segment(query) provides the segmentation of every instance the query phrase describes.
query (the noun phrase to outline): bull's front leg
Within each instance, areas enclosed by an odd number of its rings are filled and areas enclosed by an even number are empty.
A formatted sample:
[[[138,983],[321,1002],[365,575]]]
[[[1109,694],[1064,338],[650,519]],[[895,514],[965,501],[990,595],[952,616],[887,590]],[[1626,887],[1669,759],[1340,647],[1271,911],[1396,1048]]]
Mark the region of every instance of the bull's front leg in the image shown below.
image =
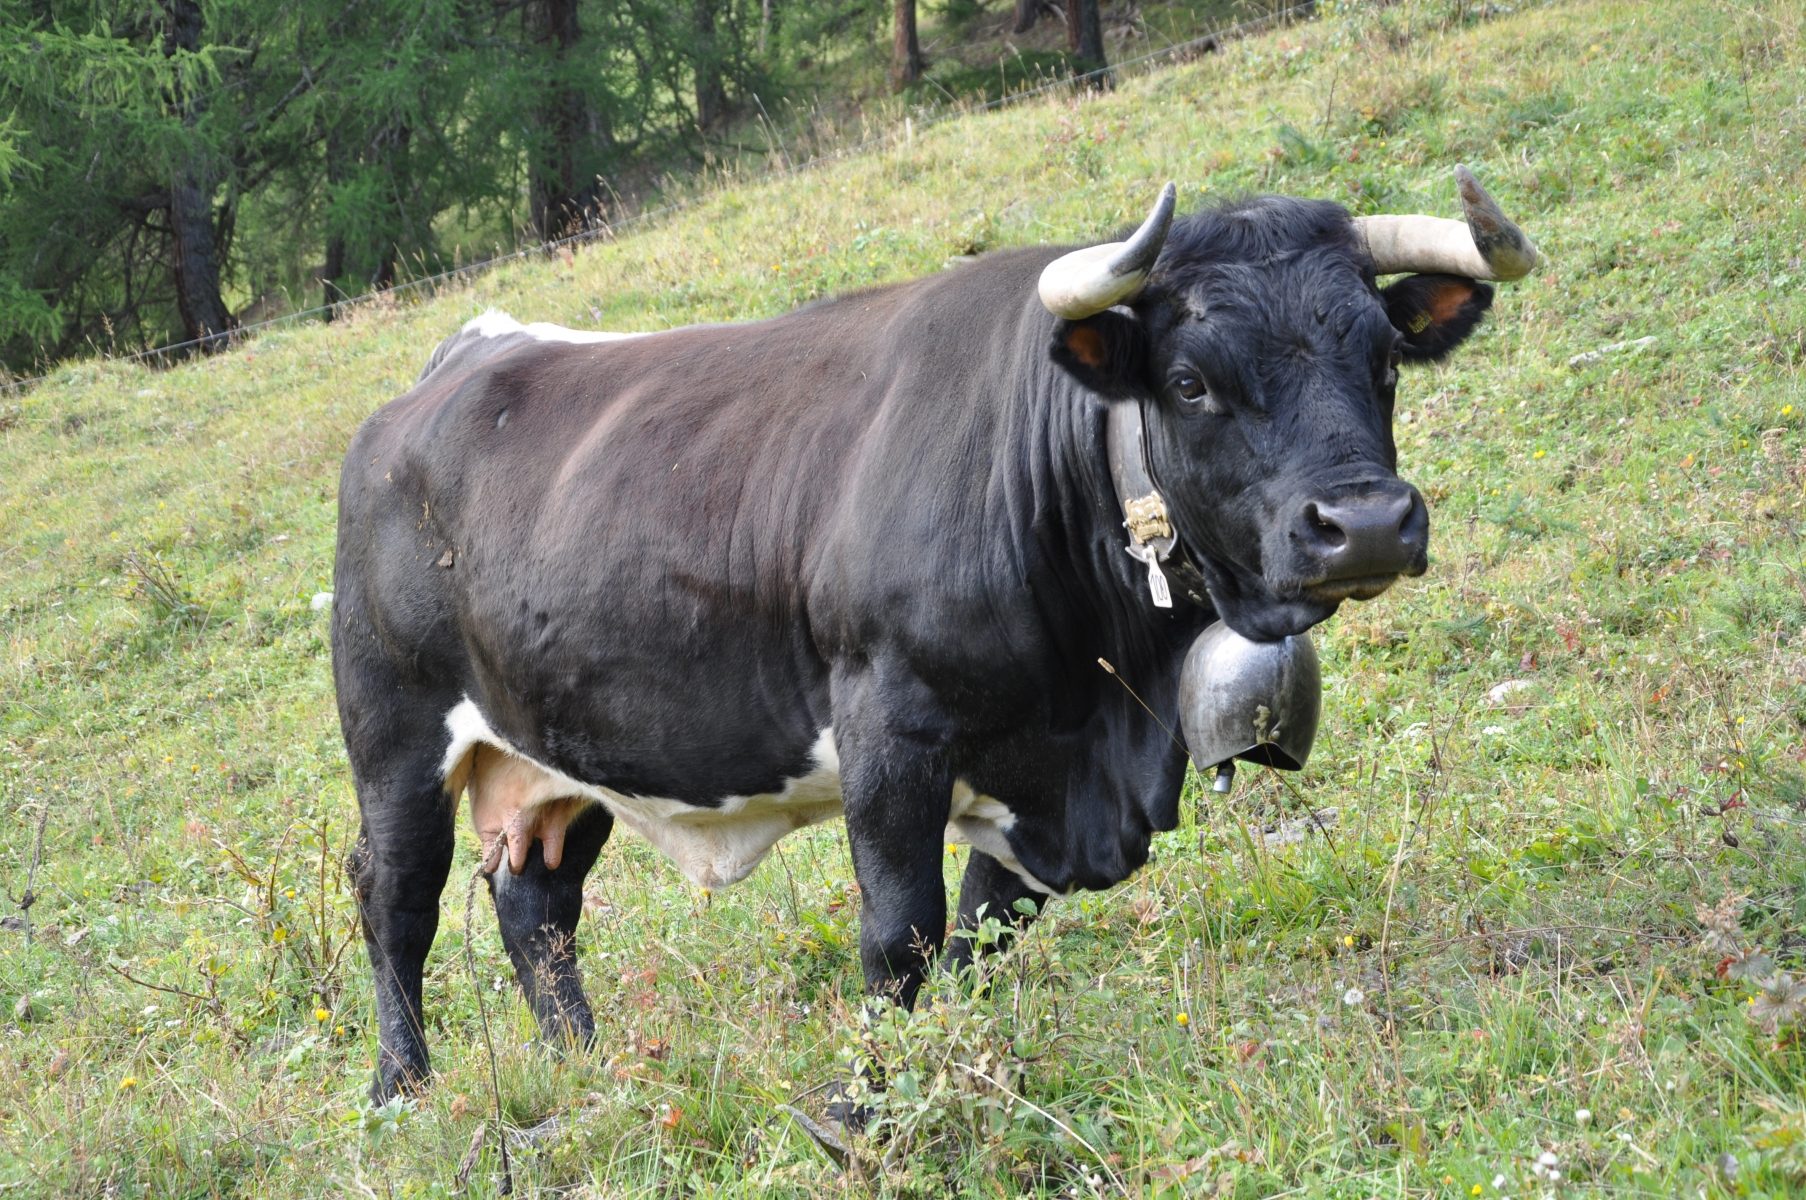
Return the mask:
[[[980,956],[1006,949],[1046,906],[1048,894],[1034,887],[992,856],[973,849],[963,877],[956,918],[956,933],[945,957],[946,969],[956,972]],[[1002,923],[1003,935],[995,944],[980,947],[973,935],[987,917]],[[1025,899],[1033,902],[1032,912],[1018,911],[1017,903]]]
[[[918,686],[881,686],[869,675],[843,691],[838,686],[835,723],[846,824],[855,873],[862,895],[860,950],[869,1005],[891,1001],[912,1009],[926,973],[945,940],[946,904],[942,864],[943,836],[951,805],[952,776],[948,761],[948,740],[929,708],[915,699],[925,692]],[[850,1129],[864,1128],[872,1112],[836,1085],[827,1110],[831,1118]],[[881,1072],[865,1074],[868,1086],[883,1087]],[[845,691],[852,691],[863,703],[841,704]]]
[[[863,756],[864,767],[849,768],[843,756],[843,782],[849,842],[862,897],[860,933],[861,960],[867,994],[912,1008],[927,969],[945,939],[946,905],[942,865],[942,840],[950,803],[950,778],[930,754],[878,752]]]
[[[855,873],[862,892],[860,947],[867,994],[912,1007],[927,969],[944,942],[946,913],[941,849],[951,801],[952,777],[949,761],[950,728],[925,685],[913,678],[870,668],[855,677],[835,680],[835,733],[840,759],[846,824]]]

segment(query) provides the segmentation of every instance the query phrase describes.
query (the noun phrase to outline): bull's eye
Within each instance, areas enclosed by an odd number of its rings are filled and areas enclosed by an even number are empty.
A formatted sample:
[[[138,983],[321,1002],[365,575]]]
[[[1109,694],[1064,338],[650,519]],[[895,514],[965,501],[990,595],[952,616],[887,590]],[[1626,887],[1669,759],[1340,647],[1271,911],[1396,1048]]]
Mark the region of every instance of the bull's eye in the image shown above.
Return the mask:
[[[1403,360],[1402,350],[1394,349],[1389,357],[1383,383],[1388,390],[1396,386],[1399,375],[1399,368]]]
[[[1172,385],[1175,392],[1188,406],[1212,413],[1219,413],[1223,410],[1210,396],[1205,383],[1195,375],[1183,375],[1175,378]]]

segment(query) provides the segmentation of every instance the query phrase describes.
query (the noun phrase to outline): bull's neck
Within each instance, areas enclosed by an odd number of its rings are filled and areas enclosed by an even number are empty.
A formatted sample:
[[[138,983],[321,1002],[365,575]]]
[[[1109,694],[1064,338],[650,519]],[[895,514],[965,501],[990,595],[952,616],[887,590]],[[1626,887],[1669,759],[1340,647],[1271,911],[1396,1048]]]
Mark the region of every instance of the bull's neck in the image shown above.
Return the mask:
[[[1107,441],[1108,403],[1082,386],[1048,357],[1052,328],[1038,328],[1028,335],[1034,347],[1017,360],[1023,364],[1017,388],[1012,389],[1010,418],[1029,433],[1023,444],[1030,485],[1008,518],[1016,528],[1029,531],[1023,545],[1037,553],[1039,560],[1021,564],[1037,593],[1051,594],[1075,629],[1088,631],[1104,656],[1118,655],[1118,666],[1178,670],[1172,659],[1209,620],[1209,614],[1180,599],[1174,608],[1155,607],[1147,582],[1147,569],[1128,555],[1124,517],[1109,468]]]

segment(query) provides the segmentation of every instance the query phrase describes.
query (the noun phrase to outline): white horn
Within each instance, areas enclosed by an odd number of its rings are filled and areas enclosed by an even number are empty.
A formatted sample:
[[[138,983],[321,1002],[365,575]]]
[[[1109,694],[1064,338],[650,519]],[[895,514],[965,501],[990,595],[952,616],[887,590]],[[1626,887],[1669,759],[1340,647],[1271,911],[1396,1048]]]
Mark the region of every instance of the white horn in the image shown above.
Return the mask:
[[[1072,251],[1046,266],[1039,280],[1038,290],[1041,301],[1052,314],[1072,321],[1086,318],[1133,297],[1144,285],[1163,244],[1173,216],[1176,197],[1175,185],[1168,181],[1146,220],[1127,241],[1107,243]]]
[[[1378,275],[1412,272],[1457,274],[1471,279],[1509,281],[1524,277],[1537,265],[1540,255],[1528,237],[1504,215],[1501,209],[1465,166],[1456,166],[1455,175],[1466,221],[1415,215],[1359,216],[1354,223],[1368,250]]]

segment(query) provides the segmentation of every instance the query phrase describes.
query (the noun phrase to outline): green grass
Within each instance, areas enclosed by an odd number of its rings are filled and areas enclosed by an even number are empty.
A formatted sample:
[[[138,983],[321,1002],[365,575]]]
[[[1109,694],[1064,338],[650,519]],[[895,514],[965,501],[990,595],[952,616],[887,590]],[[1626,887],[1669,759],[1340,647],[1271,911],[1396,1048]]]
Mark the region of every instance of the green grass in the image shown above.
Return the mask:
[[[1477,18],[1471,3],[1349,7],[1084,101],[1065,100],[946,123],[888,151],[774,184],[728,183],[664,225],[558,260],[498,272],[422,307],[365,308],[341,323],[275,331],[221,358],[164,372],[93,362],[0,402],[0,909],[0,1196],[449,1195],[489,1094],[476,997],[486,1000],[509,1125],[518,1193],[600,1196],[889,1194],[1267,1196],[1796,1195],[1806,1180],[1806,1053],[1798,1017],[1767,1030],[1722,945],[1762,949],[1779,972],[1806,974],[1806,387],[1805,63],[1799,7],[1574,0]],[[407,385],[440,336],[492,304],[523,318],[630,329],[770,314],[822,294],[934,270],[956,252],[1102,234],[1139,215],[1161,180],[1179,179],[1186,204],[1257,188],[1449,213],[1453,162],[1470,162],[1549,253],[1548,269],[1501,293],[1493,322],[1449,367],[1410,375],[1400,396],[1400,459],[1435,511],[1432,573],[1323,627],[1326,722],[1302,778],[1251,772],[1229,802],[1194,791],[1149,869],[1110,893],[1059,902],[978,994],[946,992],[914,1018],[858,1031],[857,906],[837,827],[797,837],[735,891],[700,896],[644,844],[623,833],[593,874],[581,962],[602,1030],[595,1054],[557,1057],[535,1046],[485,902],[465,921],[475,838],[463,837],[426,988],[438,1083],[416,1106],[372,1111],[362,1099],[375,1052],[369,978],[338,863],[356,822],[313,592],[329,589],[336,461],[358,421]],[[783,1115],[863,1048],[892,1069],[885,1137],[863,1141],[844,1176]],[[1338,810],[1329,838],[1263,838],[1310,807]],[[1745,896],[1709,950],[1699,909]],[[464,1194],[497,1194],[493,1135]],[[1573,354],[1644,336],[1655,346],[1569,367]],[[28,941],[16,918],[44,821]],[[1559,1184],[1534,1174],[1541,1153],[1556,1155]]]

